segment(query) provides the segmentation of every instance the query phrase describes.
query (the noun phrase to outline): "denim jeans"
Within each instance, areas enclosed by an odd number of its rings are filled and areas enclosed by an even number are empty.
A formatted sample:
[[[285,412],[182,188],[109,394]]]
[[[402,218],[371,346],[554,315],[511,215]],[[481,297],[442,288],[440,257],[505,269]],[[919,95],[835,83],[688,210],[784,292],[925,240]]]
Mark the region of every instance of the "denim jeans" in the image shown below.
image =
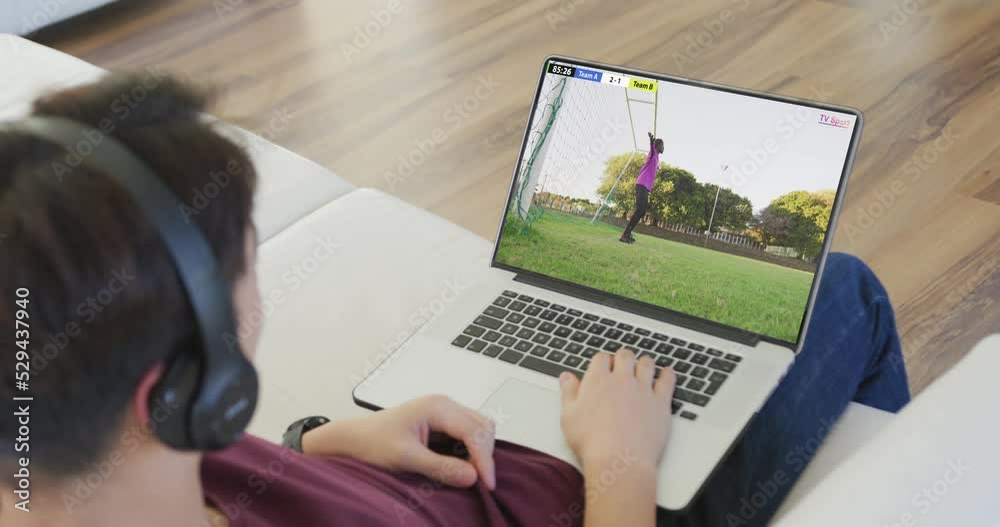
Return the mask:
[[[909,401],[910,395],[892,308],[885,290],[871,270],[857,257],[832,252],[828,257],[804,346],[788,373],[761,411],[749,425],[744,435],[709,481],[703,492],[683,515],[676,515],[658,509],[657,524],[663,526],[713,527],[718,526],[762,526],[767,524],[849,402],[853,401],[895,413]]]

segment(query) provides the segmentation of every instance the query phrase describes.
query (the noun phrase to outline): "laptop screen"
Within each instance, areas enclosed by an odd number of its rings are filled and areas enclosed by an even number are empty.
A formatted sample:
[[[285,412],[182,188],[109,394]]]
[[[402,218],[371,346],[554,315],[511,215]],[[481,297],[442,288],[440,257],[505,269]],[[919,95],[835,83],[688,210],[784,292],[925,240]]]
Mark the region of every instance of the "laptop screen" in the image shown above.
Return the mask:
[[[838,187],[846,171],[858,115],[807,103],[681,80],[638,74],[552,58],[545,65],[494,258],[499,267],[549,277],[617,297],[629,299],[789,343],[798,343],[835,204]]]

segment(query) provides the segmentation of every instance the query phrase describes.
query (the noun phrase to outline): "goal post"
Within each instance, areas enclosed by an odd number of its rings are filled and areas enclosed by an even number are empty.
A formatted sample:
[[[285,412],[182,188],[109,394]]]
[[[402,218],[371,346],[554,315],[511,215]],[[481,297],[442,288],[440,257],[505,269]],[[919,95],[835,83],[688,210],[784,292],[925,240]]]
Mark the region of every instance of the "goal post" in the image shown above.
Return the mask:
[[[597,209],[592,222],[613,202],[615,192],[627,169],[642,158],[640,146],[649,144],[645,133],[656,128],[655,116],[658,97],[655,92],[632,89],[622,85],[594,82],[562,76],[548,75],[543,81],[536,110],[529,127],[522,166],[517,178],[512,205],[519,219],[530,225],[554,202],[561,209],[588,217]],[[602,196],[596,193],[605,177],[607,160],[623,154],[631,154],[627,167],[620,171],[610,192]]]
[[[619,173],[608,192],[601,200],[597,210],[591,220],[592,223],[596,222],[603,210],[606,208],[626,171],[632,164],[635,160],[637,154],[646,154],[638,148],[639,140],[636,136],[637,131],[633,117],[632,106],[633,103],[642,104],[652,104],[653,108],[652,131],[654,138],[656,135],[656,128],[658,112],[658,96],[659,90],[654,92],[654,96],[652,101],[630,97],[628,91],[625,89],[626,106],[628,110],[629,124],[632,131],[632,137],[635,150]]]

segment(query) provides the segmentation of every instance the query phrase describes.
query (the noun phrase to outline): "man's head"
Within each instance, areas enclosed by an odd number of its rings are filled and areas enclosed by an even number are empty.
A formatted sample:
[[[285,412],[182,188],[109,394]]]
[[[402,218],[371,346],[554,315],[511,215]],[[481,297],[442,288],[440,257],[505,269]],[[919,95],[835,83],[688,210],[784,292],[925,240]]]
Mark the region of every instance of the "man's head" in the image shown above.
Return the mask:
[[[129,451],[135,440],[149,438],[155,425],[144,403],[168,356],[196,345],[195,323],[169,256],[156,230],[117,181],[87,163],[88,143],[100,135],[83,137],[74,152],[22,133],[0,132],[0,232],[6,234],[1,258],[9,273],[1,287],[6,298],[14,299],[18,288],[27,295],[31,329],[25,348],[30,370],[31,419],[30,450],[32,468],[57,479],[84,471],[111,451]],[[95,84],[63,91],[38,99],[33,114],[68,118],[111,135],[142,159],[182,201],[176,213],[197,226],[206,238],[233,293],[237,316],[255,308],[258,299],[253,268],[255,244],[251,216],[256,174],[245,150],[222,134],[202,114],[209,97],[170,78],[160,79],[153,85],[140,76],[110,76]],[[11,466],[21,454],[13,449],[19,432],[13,419],[0,420],[0,466]],[[0,395],[7,406],[20,393],[15,356],[8,355],[0,375]],[[15,332],[17,305],[0,307],[0,319],[7,333]],[[238,337],[245,353],[253,354],[257,331],[242,331]],[[144,97],[135,96],[141,86]]]
[[[657,151],[661,154],[664,152],[664,143],[662,139],[658,138],[654,140],[654,145]]]

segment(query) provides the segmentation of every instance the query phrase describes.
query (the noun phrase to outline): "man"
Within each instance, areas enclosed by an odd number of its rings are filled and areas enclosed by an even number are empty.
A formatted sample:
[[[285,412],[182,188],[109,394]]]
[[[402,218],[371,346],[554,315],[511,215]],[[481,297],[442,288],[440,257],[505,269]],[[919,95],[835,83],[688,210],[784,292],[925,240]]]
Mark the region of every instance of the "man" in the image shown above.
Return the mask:
[[[645,162],[640,171],[636,181],[635,192],[635,206],[633,214],[619,240],[624,243],[634,243],[635,239],[632,235],[632,231],[647,212],[649,195],[653,188],[659,163],[659,156],[664,150],[664,144],[662,139],[654,137],[652,133],[648,133],[650,144],[650,150]]]

